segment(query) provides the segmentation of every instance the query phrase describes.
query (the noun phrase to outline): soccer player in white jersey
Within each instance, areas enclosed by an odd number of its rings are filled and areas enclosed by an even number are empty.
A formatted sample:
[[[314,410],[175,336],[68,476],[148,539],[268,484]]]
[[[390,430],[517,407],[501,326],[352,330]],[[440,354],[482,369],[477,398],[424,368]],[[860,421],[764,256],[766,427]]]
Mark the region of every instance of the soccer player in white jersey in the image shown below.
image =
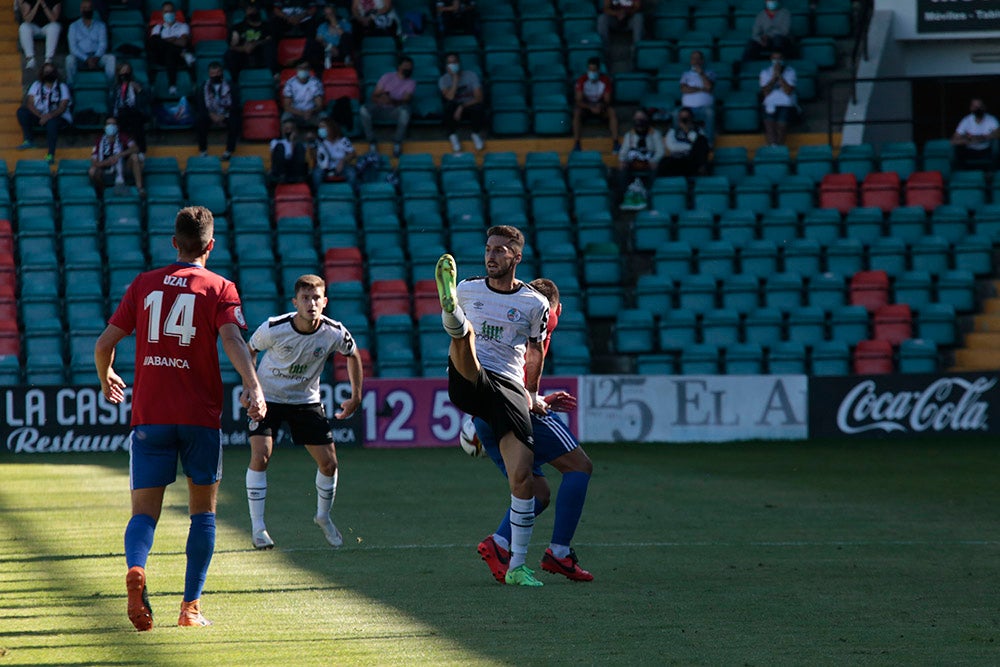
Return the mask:
[[[510,559],[504,583],[525,586],[542,586],[525,563],[534,522],[533,459],[533,440],[530,413],[546,414],[548,407],[537,395],[542,368],[549,306],[545,297],[515,277],[516,266],[522,259],[524,236],[516,227],[501,225],[488,228],[485,249],[486,277],[469,278],[456,285],[457,270],[454,258],[447,253],[438,260],[435,273],[445,330],[452,338],[449,348],[449,397],[457,408],[487,421],[497,438],[509,480],[511,526]]]
[[[341,410],[333,416],[344,420],[356,411],[362,399],[363,368],[360,353],[352,336],[341,323],[322,315],[327,302],[325,281],[318,276],[306,274],[296,280],[292,302],[296,311],[270,318],[255,331],[249,342],[251,356],[264,352],[257,368],[269,412],[263,420],[249,422],[251,457],[246,476],[247,495],[252,525],[252,543],[256,549],[270,549],[275,545],[266,528],[264,514],[267,485],[266,472],[273,446],[273,435],[283,423],[288,423],[294,444],[305,446],[318,465],[315,481],[317,493],[317,509],[314,521],[322,530],[329,544],[335,548],[341,546],[343,540],[330,515],[336,492],[338,477],[338,464],[332,431],[320,399],[319,378],[326,361],[338,352],[346,356],[352,396],[340,404]]]

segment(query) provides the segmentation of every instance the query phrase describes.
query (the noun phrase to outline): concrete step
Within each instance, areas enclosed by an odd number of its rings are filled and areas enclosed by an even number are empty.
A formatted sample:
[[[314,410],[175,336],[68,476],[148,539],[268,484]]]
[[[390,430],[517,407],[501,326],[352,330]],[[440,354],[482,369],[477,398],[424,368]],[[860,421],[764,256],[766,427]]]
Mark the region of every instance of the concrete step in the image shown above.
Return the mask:
[[[965,335],[965,348],[972,350],[1000,350],[1000,331],[994,331],[990,332],[973,332]]]
[[[1000,349],[960,349],[955,351],[954,356],[954,364],[951,370],[956,371],[979,371],[1000,369]]]
[[[973,317],[973,331],[978,332],[1000,332],[1000,310],[995,313],[978,314]]]
[[[986,314],[1000,315],[1000,298],[989,298],[982,301],[982,312]]]

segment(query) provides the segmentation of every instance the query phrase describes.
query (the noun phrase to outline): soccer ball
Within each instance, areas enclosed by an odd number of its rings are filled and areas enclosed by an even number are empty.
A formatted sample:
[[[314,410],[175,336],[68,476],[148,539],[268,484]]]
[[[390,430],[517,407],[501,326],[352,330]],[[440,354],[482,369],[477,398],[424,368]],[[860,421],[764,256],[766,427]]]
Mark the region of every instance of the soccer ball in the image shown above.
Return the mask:
[[[485,450],[477,434],[472,417],[467,415],[463,421],[462,427],[460,432],[459,443],[463,451],[471,457],[481,458],[486,456]]]

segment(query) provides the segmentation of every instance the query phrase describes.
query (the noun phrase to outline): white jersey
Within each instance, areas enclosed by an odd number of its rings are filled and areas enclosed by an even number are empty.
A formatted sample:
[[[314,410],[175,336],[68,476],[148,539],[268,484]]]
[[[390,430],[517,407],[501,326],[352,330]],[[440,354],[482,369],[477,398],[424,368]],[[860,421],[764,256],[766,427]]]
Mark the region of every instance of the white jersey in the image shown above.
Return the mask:
[[[252,348],[264,353],[256,369],[267,402],[287,404],[312,404],[320,402],[319,379],[325,363],[336,352],[351,356],[356,348],[356,343],[349,331],[339,322],[324,316],[318,329],[311,333],[301,333],[291,326],[296,313],[292,312],[270,318],[258,327],[249,340]]]
[[[488,286],[486,277],[476,277],[463,280],[457,286],[458,302],[475,332],[477,357],[484,368],[509,378],[523,386],[526,347],[529,341],[544,342],[550,307],[546,298],[528,285],[521,283],[510,293],[497,291]]]

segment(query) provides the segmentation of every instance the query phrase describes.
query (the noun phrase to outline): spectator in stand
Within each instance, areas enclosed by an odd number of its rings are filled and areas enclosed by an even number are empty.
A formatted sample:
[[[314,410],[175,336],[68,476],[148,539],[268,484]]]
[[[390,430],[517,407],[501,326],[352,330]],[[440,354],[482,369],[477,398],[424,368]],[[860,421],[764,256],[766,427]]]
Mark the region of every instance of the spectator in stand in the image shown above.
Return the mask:
[[[297,126],[293,120],[285,120],[281,126],[282,135],[270,142],[271,163],[270,179],[273,184],[290,183],[304,183],[308,181],[308,166],[306,156],[306,146],[298,139]]]
[[[111,85],[109,95],[109,108],[112,116],[116,118],[119,129],[135,140],[139,149],[138,159],[143,160],[147,145],[145,124],[149,116],[149,98],[148,91],[139,82],[134,79],[132,66],[127,61],[118,65],[118,74],[115,82]]]
[[[49,163],[53,162],[59,133],[64,128],[69,126],[72,122],[70,107],[72,101],[70,89],[67,85],[59,80],[58,71],[54,63],[45,63],[40,70],[38,80],[31,84],[26,95],[24,104],[17,110],[16,115],[22,129],[24,141],[19,148],[24,149],[33,147],[32,134],[36,128],[43,127],[46,133],[48,151],[45,158]]]
[[[638,210],[646,207],[646,192],[649,185],[646,181],[656,174],[659,164],[663,157],[665,145],[663,136],[659,131],[651,126],[650,117],[644,110],[638,108],[633,115],[633,129],[626,134],[618,153],[621,177],[620,190],[623,195],[622,208],[626,210]]]
[[[705,69],[705,61],[703,52],[696,50],[691,53],[690,60],[691,69],[684,73],[680,78],[681,106],[689,110],[696,122],[700,122],[704,130],[704,134],[710,146],[714,144],[715,110],[715,101],[713,92],[716,76],[713,71]],[[679,112],[674,118],[679,122]]]
[[[677,127],[667,131],[665,138],[665,146],[667,153],[659,164],[657,172],[659,176],[680,176],[691,177],[706,174],[710,146],[706,135],[697,123],[692,109],[683,106],[677,115]]]
[[[354,188],[356,179],[355,170],[351,163],[355,158],[355,151],[351,141],[344,136],[339,125],[331,119],[323,119],[317,131],[317,140],[315,144],[313,160],[314,167],[312,174],[314,193],[318,193],[320,186],[323,182],[347,182]]]
[[[106,119],[104,131],[95,144],[91,157],[91,165],[88,172],[91,181],[99,197],[103,195],[105,188],[112,184],[117,188],[125,184],[126,176],[130,176],[138,189],[140,195],[144,194],[142,175],[143,162],[138,158],[138,146],[127,134],[120,132],[117,121],[112,115]]]
[[[377,144],[373,124],[373,120],[396,122],[396,128],[393,140],[393,155],[397,157],[402,153],[402,143],[406,136],[411,116],[410,103],[417,84],[412,78],[414,65],[412,58],[405,56],[400,59],[397,70],[383,74],[378,80],[372,93],[371,100],[361,107],[359,114],[365,138],[370,144],[370,151],[377,152]]]
[[[315,37],[318,21],[317,17],[318,7],[316,0],[275,0],[272,24],[276,39],[295,38],[303,38],[311,39]]]
[[[401,33],[401,24],[397,13],[393,7],[393,0],[352,0],[352,17],[359,40],[366,36],[384,36],[399,37]]]
[[[61,0],[16,0],[15,7],[19,13],[21,22],[18,31],[20,45],[26,59],[25,69],[33,70],[36,66],[34,39],[38,37],[45,36],[45,63],[53,62],[62,28],[60,21],[62,5]]]
[[[435,0],[434,9],[438,22],[439,34],[444,35],[466,34],[478,36],[480,28],[478,11],[475,0]]]
[[[287,80],[282,93],[283,101],[283,108],[282,121],[292,120],[299,128],[312,128],[317,127],[324,109],[324,88],[322,82],[310,72],[309,62],[302,60],[297,67],[295,76]]]
[[[213,61],[208,66],[208,79],[198,88],[195,96],[196,108],[196,117],[195,126],[199,150],[202,156],[207,155],[207,145],[208,133],[211,128],[226,128],[226,146],[220,160],[226,161],[232,156],[241,132],[241,108],[238,95],[238,88],[224,79],[221,62]]]
[[[454,153],[461,153],[461,144],[457,132],[459,123],[464,119],[469,119],[472,124],[471,138],[476,151],[483,151],[484,144],[481,134],[484,126],[485,114],[482,85],[478,76],[474,71],[462,70],[458,53],[451,52],[446,55],[446,72],[439,78],[439,88],[444,98],[445,106],[443,113],[444,124]]]
[[[613,151],[620,149],[620,140],[617,115],[612,105],[612,81],[608,74],[600,72],[601,60],[596,56],[588,59],[587,72],[578,78],[574,88],[575,102],[573,119],[574,151],[581,150],[582,123],[588,118],[606,119],[613,142]]]
[[[988,113],[984,101],[979,98],[972,98],[970,105],[970,113],[961,120],[956,129],[951,141],[955,148],[955,158],[956,166],[961,169],[983,168],[986,164],[992,167],[995,157],[994,142],[1000,135],[1000,123],[996,117]]]
[[[169,1],[162,3],[162,20],[153,26],[147,45],[148,53],[151,61],[165,68],[169,87],[169,95],[173,97],[178,95],[177,85],[177,78],[178,70],[183,66],[189,68],[195,63],[195,57],[188,49],[190,42],[190,27],[186,24],[177,20],[175,5]]]
[[[610,46],[610,34],[612,30],[619,31],[630,31],[632,35],[632,49],[643,38],[644,30],[644,20],[642,10],[642,0],[604,0],[602,11],[597,18],[597,30],[606,51]]]
[[[766,0],[764,8],[758,13],[751,31],[751,37],[742,57],[742,61],[766,59],[772,51],[778,50],[787,53],[791,45],[791,14],[789,10],[781,7],[779,0]]]
[[[759,77],[760,96],[762,100],[764,116],[765,139],[768,146],[784,145],[787,137],[787,128],[797,108],[797,101],[795,95],[795,88],[797,81],[795,70],[784,63],[782,50],[774,50],[771,55],[770,66],[762,70]]]
[[[80,18],[70,24],[68,32],[68,41],[69,53],[66,58],[65,65],[68,85],[72,86],[78,70],[93,71],[103,68],[109,82],[115,78],[116,57],[108,52],[108,36],[106,24],[95,13],[91,0],[82,0],[80,6]]]
[[[224,56],[224,61],[234,81],[238,81],[240,72],[244,69],[252,68],[256,69],[265,68],[273,72],[277,72],[276,55],[276,47],[270,24],[263,20],[260,8],[256,6],[249,6],[246,11],[243,21],[233,27],[230,38],[230,45]]]
[[[317,29],[316,40],[318,47],[322,54],[322,69],[329,69],[333,63],[340,63],[351,64],[353,57],[354,44],[351,21],[338,17],[334,5],[328,4],[324,6],[324,20]],[[313,68],[318,69],[315,63]]]

